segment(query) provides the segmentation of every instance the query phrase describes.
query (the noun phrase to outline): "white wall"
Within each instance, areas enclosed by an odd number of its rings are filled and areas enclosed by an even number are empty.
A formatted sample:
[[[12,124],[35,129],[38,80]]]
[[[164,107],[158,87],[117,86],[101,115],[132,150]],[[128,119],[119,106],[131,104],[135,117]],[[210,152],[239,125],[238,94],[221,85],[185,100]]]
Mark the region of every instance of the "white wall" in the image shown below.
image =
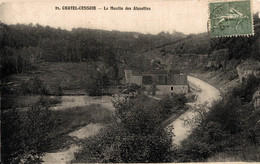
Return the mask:
[[[175,93],[179,93],[177,94],[182,93],[186,93],[184,94],[188,93],[188,85],[174,85],[173,88],[173,92]]]
[[[142,76],[132,76],[134,75],[130,76],[130,83],[134,83],[138,85],[142,85]]]
[[[188,85],[156,85],[157,90],[156,91],[156,95],[170,94],[173,93],[180,94],[184,94],[188,93]],[[148,90],[150,89],[150,85],[144,85],[146,89],[145,90],[149,92]],[[171,90],[171,87],[173,87],[173,90]]]
[[[130,83],[130,81],[132,74],[132,70],[127,70],[123,71],[125,72],[125,83],[128,84]]]

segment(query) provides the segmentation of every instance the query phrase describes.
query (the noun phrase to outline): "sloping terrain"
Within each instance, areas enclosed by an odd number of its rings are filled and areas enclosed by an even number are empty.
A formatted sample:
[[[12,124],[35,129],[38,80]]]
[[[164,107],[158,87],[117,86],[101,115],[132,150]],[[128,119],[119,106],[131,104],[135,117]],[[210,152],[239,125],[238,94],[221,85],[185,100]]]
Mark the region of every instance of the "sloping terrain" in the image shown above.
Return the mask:
[[[33,77],[38,77],[48,88],[51,92],[56,90],[59,85],[61,87],[64,94],[83,94],[84,92],[84,85],[89,78],[89,74],[90,74],[95,71],[93,67],[89,64],[84,62],[80,63],[42,63],[38,65],[37,69],[29,71],[24,72],[20,74],[16,74],[12,75],[8,78],[8,80],[13,82],[19,86],[20,83],[28,80]]]

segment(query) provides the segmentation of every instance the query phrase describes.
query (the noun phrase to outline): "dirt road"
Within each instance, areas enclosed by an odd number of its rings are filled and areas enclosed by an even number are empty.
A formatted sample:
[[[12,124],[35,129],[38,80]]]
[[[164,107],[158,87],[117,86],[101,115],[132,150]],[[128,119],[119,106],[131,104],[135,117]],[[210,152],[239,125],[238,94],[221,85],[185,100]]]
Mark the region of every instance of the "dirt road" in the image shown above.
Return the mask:
[[[192,103],[189,103],[189,105],[193,106],[206,103],[207,101],[209,106],[213,103],[212,102],[216,101],[221,99],[221,95],[220,91],[211,85],[197,78],[190,76],[188,76],[188,82],[193,85],[194,85],[200,89],[202,91],[197,93],[198,96],[196,102]],[[172,126],[175,128],[172,130],[175,136],[173,138],[173,144],[175,144],[179,146],[181,142],[182,141],[188,137],[191,132],[192,127],[190,126],[192,125],[184,125],[185,121],[184,122],[185,119],[195,117],[194,111],[193,113],[192,110],[189,110],[183,114],[177,119],[169,125],[167,127]]]

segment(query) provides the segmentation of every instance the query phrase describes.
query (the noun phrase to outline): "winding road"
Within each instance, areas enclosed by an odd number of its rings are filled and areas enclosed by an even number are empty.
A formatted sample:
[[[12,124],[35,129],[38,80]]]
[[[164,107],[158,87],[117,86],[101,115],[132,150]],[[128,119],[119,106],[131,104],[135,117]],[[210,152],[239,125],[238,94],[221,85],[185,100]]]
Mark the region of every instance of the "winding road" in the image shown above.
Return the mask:
[[[190,106],[193,106],[206,103],[207,101],[209,107],[213,102],[221,99],[221,95],[220,91],[211,85],[199,79],[192,76],[188,76],[188,82],[193,85],[194,85],[202,90],[196,94],[198,95],[196,102],[192,103],[189,103]],[[173,144],[175,144],[178,146],[180,146],[181,142],[188,137],[191,132],[192,128],[192,126],[188,124],[184,125],[185,121],[184,120],[188,118],[192,118],[195,117],[195,113],[190,109],[169,125],[168,126],[168,127],[173,126],[174,128],[172,131],[175,136],[173,138]]]

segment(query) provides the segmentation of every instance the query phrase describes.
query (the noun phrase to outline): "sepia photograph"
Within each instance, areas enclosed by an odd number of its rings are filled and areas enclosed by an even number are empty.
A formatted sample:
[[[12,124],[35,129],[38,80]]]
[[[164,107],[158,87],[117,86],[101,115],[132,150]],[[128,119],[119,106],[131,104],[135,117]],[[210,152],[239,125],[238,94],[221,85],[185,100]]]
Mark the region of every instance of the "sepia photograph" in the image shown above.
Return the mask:
[[[215,163],[260,162],[260,0],[94,0],[26,0],[10,1],[4,0],[0,5],[0,61],[1,139],[0,164],[22,164],[33,163],[56,164],[80,163]]]

